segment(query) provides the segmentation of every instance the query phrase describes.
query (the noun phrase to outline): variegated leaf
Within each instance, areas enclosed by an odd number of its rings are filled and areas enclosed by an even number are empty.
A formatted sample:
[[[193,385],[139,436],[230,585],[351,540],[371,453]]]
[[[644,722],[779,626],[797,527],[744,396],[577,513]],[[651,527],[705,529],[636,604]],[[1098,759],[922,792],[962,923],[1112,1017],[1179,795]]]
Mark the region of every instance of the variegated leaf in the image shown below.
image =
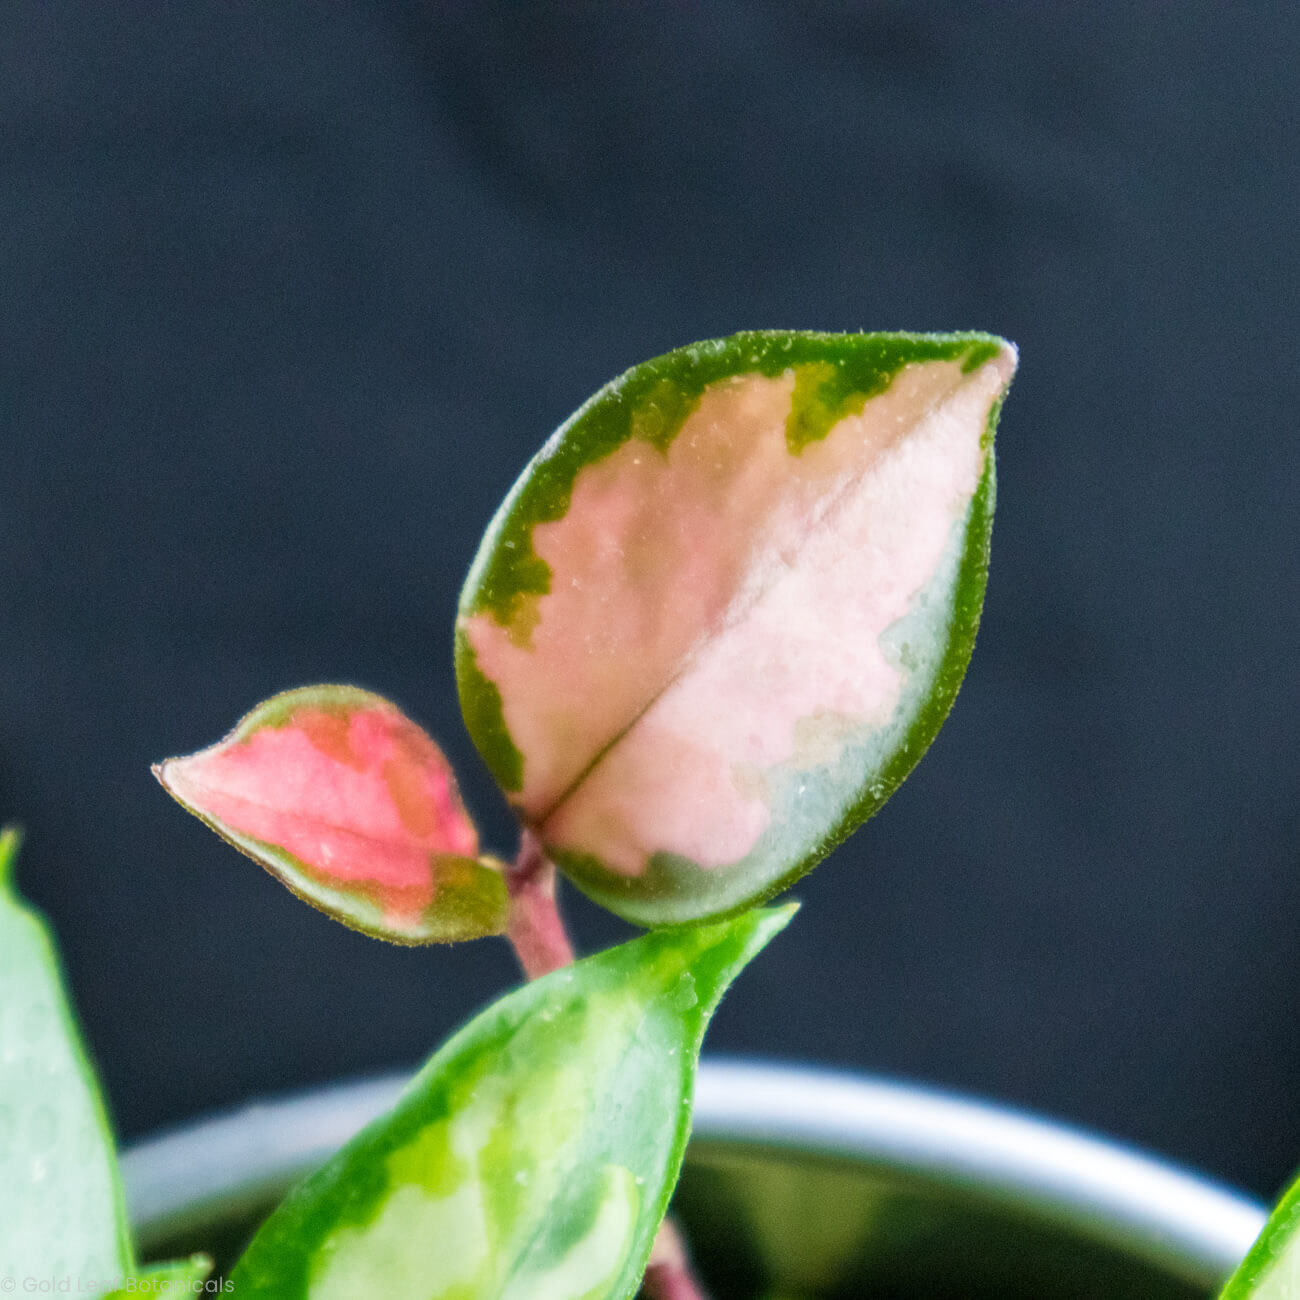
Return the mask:
[[[508,903],[503,878],[491,859],[478,859],[477,833],[461,802],[452,771],[435,743],[392,704],[376,695],[347,686],[317,686],[280,694],[255,709],[221,743],[187,758],[168,760],[153,769],[161,783],[179,802],[309,902],[356,929],[401,943],[451,942],[503,931]]]
[[[130,1274],[133,1261],[113,1141],[96,1080],[87,1058],[63,986],[56,953],[43,920],[16,896],[12,876],[18,838],[15,831],[0,832],[0,1281],[11,1278],[16,1286],[46,1282],[70,1287],[102,1278],[105,1287]]]
[[[680,1167],[688,1130],[698,1050],[708,1019],[731,978],[786,924],[794,908],[751,912],[730,921],[648,935],[536,980],[494,1004],[439,1050],[394,1107],[293,1192],[262,1228],[230,1278],[239,1300],[625,1300],[634,1295]]]
[[[839,335],[762,332],[687,347],[636,367],[600,391],[557,432],[525,471],[492,523],[462,593],[457,641],[458,682],[467,726],[498,780],[558,864],[598,901],[640,924],[672,923],[728,913],[771,894],[805,870],[884,801],[926,749],[951,705],[971,651],[983,596],[993,504],[992,429],[1016,360],[1013,347],[988,335]]]

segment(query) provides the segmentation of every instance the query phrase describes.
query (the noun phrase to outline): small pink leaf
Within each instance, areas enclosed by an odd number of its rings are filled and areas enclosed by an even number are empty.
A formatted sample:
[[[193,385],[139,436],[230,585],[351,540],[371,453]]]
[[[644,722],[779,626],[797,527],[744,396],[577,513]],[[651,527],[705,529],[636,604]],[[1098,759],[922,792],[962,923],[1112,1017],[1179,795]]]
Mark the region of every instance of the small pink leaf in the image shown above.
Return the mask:
[[[153,769],[161,783],[183,805],[307,901],[353,928],[401,943],[454,941],[502,932],[508,906],[501,872],[486,859],[478,860],[477,833],[462,804],[450,766],[434,742],[386,699],[349,686],[316,686],[276,695],[245,717],[225,740],[190,757],[168,760]]]

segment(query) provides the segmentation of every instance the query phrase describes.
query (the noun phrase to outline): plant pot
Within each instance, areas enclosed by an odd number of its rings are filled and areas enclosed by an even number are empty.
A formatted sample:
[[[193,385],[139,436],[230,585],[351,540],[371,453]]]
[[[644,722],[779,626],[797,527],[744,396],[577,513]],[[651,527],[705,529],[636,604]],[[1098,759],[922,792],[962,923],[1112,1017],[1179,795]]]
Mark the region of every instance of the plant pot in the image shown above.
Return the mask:
[[[860,1300],[871,1298],[1158,1300],[1209,1296],[1249,1247],[1264,1221],[1264,1207],[1228,1189],[1110,1142],[1012,1110],[909,1085],[830,1072],[747,1062],[705,1061],[698,1081],[694,1134],[675,1204],[700,1268],[717,1300]],[[286,1189],[392,1101],[404,1082],[395,1076],[308,1092],[199,1122],[134,1146],[123,1160],[132,1219],[147,1258],[204,1248],[227,1263]]]

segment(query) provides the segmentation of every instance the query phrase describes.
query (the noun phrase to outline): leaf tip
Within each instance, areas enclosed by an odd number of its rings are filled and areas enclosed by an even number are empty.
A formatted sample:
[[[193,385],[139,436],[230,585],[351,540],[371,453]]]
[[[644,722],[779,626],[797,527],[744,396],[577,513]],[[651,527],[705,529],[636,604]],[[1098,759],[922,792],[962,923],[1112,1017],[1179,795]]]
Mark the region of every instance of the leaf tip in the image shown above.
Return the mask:
[[[12,823],[0,828],[0,890],[12,890],[16,861],[23,837],[22,829],[17,825]]]
[[[998,339],[995,353],[988,363],[997,377],[999,393],[998,403],[1004,398],[1018,367],[1019,357],[1018,349],[1015,344],[1003,339]]]
[[[758,943],[763,946],[778,934],[783,931],[800,909],[801,903],[795,899],[782,904],[758,909],[755,914],[755,936]]]
[[[1018,348],[1016,344],[998,336],[995,340],[996,351],[992,361],[1005,381],[1010,379],[1018,366]]]
[[[150,772],[166,792],[187,811],[202,818],[202,814],[191,798],[187,798],[181,791],[182,782],[178,778],[190,758],[172,757],[150,765]]]

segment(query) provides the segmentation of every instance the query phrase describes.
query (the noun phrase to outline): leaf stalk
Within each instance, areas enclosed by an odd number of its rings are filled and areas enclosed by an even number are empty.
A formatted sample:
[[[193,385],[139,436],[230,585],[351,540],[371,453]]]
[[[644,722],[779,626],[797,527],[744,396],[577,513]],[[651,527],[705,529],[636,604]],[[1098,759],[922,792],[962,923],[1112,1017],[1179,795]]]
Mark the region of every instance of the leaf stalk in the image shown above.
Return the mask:
[[[574,951],[556,902],[556,867],[546,856],[539,840],[530,830],[524,829],[518,855],[513,865],[505,872],[510,907],[506,933],[527,978],[531,980],[571,964],[574,959]]]

